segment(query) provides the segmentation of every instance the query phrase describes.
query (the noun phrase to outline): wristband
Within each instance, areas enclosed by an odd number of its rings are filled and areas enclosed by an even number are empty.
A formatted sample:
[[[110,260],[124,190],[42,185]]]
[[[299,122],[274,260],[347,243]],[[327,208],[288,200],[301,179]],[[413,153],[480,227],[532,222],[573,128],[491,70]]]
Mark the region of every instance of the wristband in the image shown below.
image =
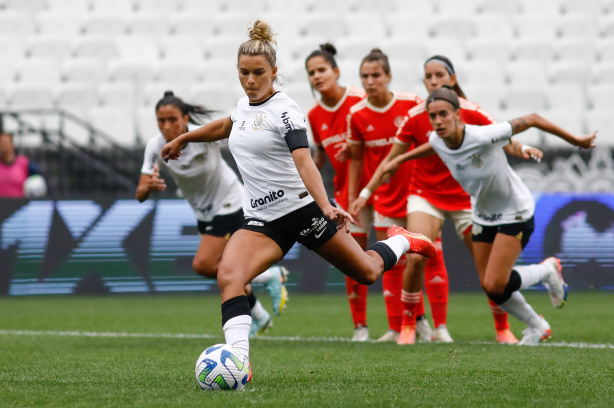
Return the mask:
[[[526,144],[521,147],[521,151],[523,154],[527,151],[526,150],[534,148],[531,146]]]
[[[371,198],[372,193],[367,187],[363,188],[359,194],[359,197],[366,199],[364,200],[369,200],[370,196]]]

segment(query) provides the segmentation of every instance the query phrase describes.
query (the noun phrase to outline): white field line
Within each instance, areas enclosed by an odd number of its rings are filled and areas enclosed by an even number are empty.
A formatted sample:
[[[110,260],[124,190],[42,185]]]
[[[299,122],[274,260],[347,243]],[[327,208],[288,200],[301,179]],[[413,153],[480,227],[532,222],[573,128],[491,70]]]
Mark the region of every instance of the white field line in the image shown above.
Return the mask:
[[[27,336],[62,336],[85,337],[127,338],[163,338],[186,339],[208,339],[219,338],[223,335],[196,334],[174,333],[137,333],[115,332],[97,332],[75,331],[39,331],[17,330],[0,330],[0,335]],[[289,336],[272,337],[270,336],[259,336],[258,340],[296,341],[315,342],[349,342],[350,338],[330,337],[311,337]],[[571,348],[594,349],[614,349],[614,344],[605,344],[556,342],[547,342],[539,345],[541,347],[558,347]],[[495,342],[470,341],[469,344],[476,345],[495,345]]]

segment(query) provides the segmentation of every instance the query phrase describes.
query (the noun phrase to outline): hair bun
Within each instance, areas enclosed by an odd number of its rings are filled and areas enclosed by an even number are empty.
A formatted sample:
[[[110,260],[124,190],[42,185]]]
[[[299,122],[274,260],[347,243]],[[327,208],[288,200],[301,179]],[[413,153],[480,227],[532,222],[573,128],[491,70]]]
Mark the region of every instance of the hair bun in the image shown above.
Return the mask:
[[[174,92],[169,90],[164,92],[164,97],[174,96]]]
[[[329,52],[331,55],[335,56],[337,52],[337,51],[333,44],[330,43],[320,44],[320,49],[323,51]]]
[[[372,53],[377,53],[384,54],[382,50],[380,48],[376,47],[374,48],[369,52]]]
[[[256,20],[251,28],[248,28],[248,35],[250,39],[255,40],[267,41],[269,42],[276,43],[275,39],[275,35],[272,31],[270,24],[266,21],[261,19]]]

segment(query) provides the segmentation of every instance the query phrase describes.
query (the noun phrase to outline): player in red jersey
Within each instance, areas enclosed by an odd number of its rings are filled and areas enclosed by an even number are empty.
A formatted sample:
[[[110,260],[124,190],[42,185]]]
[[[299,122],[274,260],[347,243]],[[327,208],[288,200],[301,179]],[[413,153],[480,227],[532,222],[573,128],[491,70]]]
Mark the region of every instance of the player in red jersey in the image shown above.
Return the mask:
[[[351,107],[348,122],[349,141],[351,148],[348,194],[351,203],[356,198],[360,189],[360,182],[363,177],[370,179],[379,164],[387,155],[393,143],[397,128],[401,123],[406,112],[421,101],[417,95],[409,92],[391,91],[387,87],[391,79],[390,67],[387,56],[379,49],[375,48],[361,61],[360,74],[362,84],[368,95],[366,99]],[[373,198],[365,197],[372,206],[367,214],[363,210],[354,214],[367,232],[373,222],[378,240],[386,236],[386,229],[394,224],[405,226],[407,189],[401,187],[404,177],[409,177],[411,166],[401,166],[400,171],[402,176],[391,181],[388,185],[377,191]],[[397,341],[401,329],[402,313],[401,294],[405,257],[383,276],[383,287],[389,325],[389,330],[377,341]]]
[[[350,107],[357,103],[365,97],[365,93],[362,88],[351,86],[343,87],[337,82],[340,74],[335,58],[336,50],[333,45],[328,43],[322,45],[308,56],[305,63],[311,88],[320,94],[321,98],[314,105],[308,113],[308,117],[316,149],[314,155],[314,161],[319,169],[324,165],[328,157],[335,172],[333,183],[335,191],[335,201],[343,209],[348,209],[348,185],[347,178],[349,162],[349,148],[346,141],[347,135],[347,117]],[[366,314],[367,297],[368,287],[357,282],[351,278],[346,276],[346,288],[355,330],[352,341],[365,341],[369,339]],[[353,237],[363,249],[367,249],[367,234],[362,227],[353,224],[350,228]]]
[[[454,223],[457,234],[473,255],[470,230],[471,232],[471,206],[469,197],[451,175],[448,169],[436,155],[414,162],[409,188],[407,225],[434,239],[439,237],[444,218],[450,218]],[[434,341],[451,342],[452,339],[447,330],[446,323],[448,292],[448,277],[443,262],[440,269],[425,270],[425,261],[419,257],[409,257],[404,287],[403,297],[404,317],[402,334],[399,339],[398,344],[413,344],[415,340],[417,310],[420,306],[418,300],[423,280],[427,283],[426,288],[432,310],[435,329],[432,337]],[[366,188],[367,192],[374,191],[380,185],[381,169],[386,163],[404,152],[412,145],[418,146],[427,142],[431,128],[425,103],[421,103],[406,113],[403,124],[398,130],[397,137],[389,155],[385,158]],[[429,93],[443,86],[449,86],[463,98],[464,93],[458,84],[452,63],[444,56],[435,56],[428,59],[424,66],[425,75],[424,82]],[[460,103],[460,112],[463,122],[468,124],[485,125],[494,123],[493,119],[477,105],[461,98]],[[495,319],[496,339],[498,343],[516,343],[517,339],[509,329],[507,314],[493,302],[489,302]],[[526,158],[538,153],[537,149],[514,142],[506,150],[511,154]],[[357,201],[358,207],[365,204]]]

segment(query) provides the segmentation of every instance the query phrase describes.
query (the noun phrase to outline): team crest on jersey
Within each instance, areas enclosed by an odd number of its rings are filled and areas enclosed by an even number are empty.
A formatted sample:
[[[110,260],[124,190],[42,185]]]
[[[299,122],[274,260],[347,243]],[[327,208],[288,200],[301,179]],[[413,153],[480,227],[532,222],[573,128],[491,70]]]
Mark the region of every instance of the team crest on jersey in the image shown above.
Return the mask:
[[[404,121],[404,117],[402,116],[397,116],[394,120],[394,124],[397,128],[403,125]]]
[[[480,168],[484,165],[484,161],[481,159],[480,154],[475,154],[471,156],[470,157],[472,166],[475,168]]]
[[[255,130],[261,130],[264,126],[264,118],[266,118],[266,115],[264,114],[258,114],[260,115],[256,115],[254,121],[251,126]]]

